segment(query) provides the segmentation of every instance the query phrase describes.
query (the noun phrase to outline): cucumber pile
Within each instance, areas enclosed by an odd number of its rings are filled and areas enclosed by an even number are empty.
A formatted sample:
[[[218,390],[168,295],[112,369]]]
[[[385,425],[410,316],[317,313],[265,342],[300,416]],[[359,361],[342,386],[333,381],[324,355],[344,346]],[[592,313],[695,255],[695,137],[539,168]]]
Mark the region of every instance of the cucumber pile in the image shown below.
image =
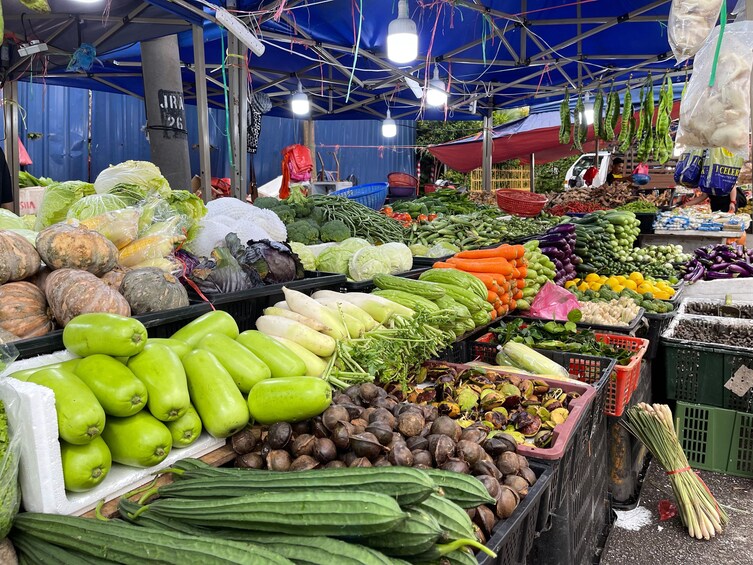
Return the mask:
[[[102,521],[75,517],[28,513],[18,515],[11,538],[24,559],[41,563],[87,563],[94,559],[107,559],[120,563],[182,563],[280,565],[329,563],[379,565],[438,562],[442,557],[452,563],[472,564],[477,562],[470,548],[497,556],[477,541],[471,520],[464,509],[469,500],[475,505],[494,502],[478,479],[454,473],[398,467],[334,469],[286,473],[210,467],[191,459],[178,462],[176,482],[147,492],[138,504],[122,497],[118,507],[123,520]],[[442,490],[433,477],[448,475],[454,488]],[[365,490],[370,484],[379,484],[380,492]],[[144,505],[155,493],[160,497]]]
[[[575,218],[571,221],[576,225],[576,241],[575,252],[584,262],[577,266],[577,272],[584,273],[596,272],[606,274],[622,274],[634,269],[625,270],[625,266],[631,255],[631,251],[638,235],[640,222],[633,213],[621,211],[597,211],[580,218]]]

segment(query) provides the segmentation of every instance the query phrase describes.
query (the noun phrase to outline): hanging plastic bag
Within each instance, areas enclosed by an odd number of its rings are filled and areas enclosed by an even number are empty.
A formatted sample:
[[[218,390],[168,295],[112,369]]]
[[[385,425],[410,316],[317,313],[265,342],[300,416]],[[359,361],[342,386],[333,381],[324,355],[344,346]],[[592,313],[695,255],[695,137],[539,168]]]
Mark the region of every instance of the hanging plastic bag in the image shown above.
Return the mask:
[[[562,321],[567,320],[568,314],[571,310],[580,308],[576,296],[567,290],[548,281],[541,289],[531,305],[530,314],[532,317],[550,320],[558,320]]]
[[[682,62],[694,56],[700,49],[709,36],[719,17],[722,5],[722,0],[673,0],[668,20],[668,34],[670,47],[678,63]]]
[[[675,168],[674,177],[675,183],[688,188],[697,188],[699,184],[701,173],[703,159],[705,151],[700,149],[693,149],[695,150],[684,151],[681,155]]]
[[[744,160],[742,157],[736,156],[724,149],[713,149],[708,151],[703,163],[700,179],[699,186],[703,192],[717,196],[723,196],[729,194],[732,190],[736,183]]]
[[[4,538],[10,530],[14,518],[19,509],[21,496],[18,480],[18,468],[21,444],[21,435],[17,430],[11,429],[7,414],[12,408],[11,402],[17,402],[12,397],[9,401],[6,395],[6,401],[0,400],[0,540]],[[19,353],[15,346],[9,343],[0,342],[0,373],[18,357]]]
[[[632,174],[635,175],[648,175],[649,173],[649,168],[647,164],[645,163],[639,163],[634,169]]]
[[[696,55],[694,62],[694,70],[689,82],[680,110],[680,121],[676,142],[690,149],[715,148],[725,148],[734,154],[747,155],[750,124],[750,83],[753,64],[753,22],[743,21],[727,25],[724,32],[718,59],[715,63],[715,55],[719,28],[715,29],[709,40]],[[712,72],[716,73],[712,84],[711,80]]]

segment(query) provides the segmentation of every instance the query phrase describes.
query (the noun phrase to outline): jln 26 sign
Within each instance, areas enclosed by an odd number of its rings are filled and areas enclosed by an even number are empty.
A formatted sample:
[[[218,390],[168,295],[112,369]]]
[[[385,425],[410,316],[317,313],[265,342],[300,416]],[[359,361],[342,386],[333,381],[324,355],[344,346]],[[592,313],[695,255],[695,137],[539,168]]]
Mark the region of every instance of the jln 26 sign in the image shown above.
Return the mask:
[[[158,90],[161,124],[161,128],[165,138],[182,137],[188,135],[185,126],[185,117],[183,93],[179,91],[163,90]]]

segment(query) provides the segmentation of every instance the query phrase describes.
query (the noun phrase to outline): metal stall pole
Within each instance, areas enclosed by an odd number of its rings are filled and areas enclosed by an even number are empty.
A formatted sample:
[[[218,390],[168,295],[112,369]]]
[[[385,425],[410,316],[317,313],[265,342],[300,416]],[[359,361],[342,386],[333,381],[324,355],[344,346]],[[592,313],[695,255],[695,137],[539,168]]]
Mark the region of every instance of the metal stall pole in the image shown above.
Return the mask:
[[[145,100],[151,159],[159,168],[173,189],[190,189],[190,160],[187,136],[179,49],[177,35],[172,35],[141,43],[143,81],[144,81]]]
[[[20,168],[19,150],[18,103],[18,82],[13,80],[7,80],[3,89],[3,103],[5,146],[5,153],[7,162],[11,177],[13,197],[13,212],[20,216],[20,190],[18,177]]]
[[[211,198],[211,170],[208,113],[208,103],[203,27],[199,25],[192,25],[192,36],[194,52],[194,71],[198,121],[198,137],[200,168],[199,174],[201,181],[204,203],[208,202]]]
[[[530,169],[529,173],[530,193],[536,193],[535,186],[535,154],[531,152],[530,157]]]
[[[231,178],[233,193],[235,197],[245,200],[248,194],[248,184],[249,174],[247,142],[248,83],[246,57],[247,49],[234,34],[228,33],[228,66],[229,74],[230,130],[234,169],[231,173]],[[237,0],[228,0],[227,9],[231,11],[237,7]]]
[[[493,117],[493,104],[490,100],[483,122],[483,137],[482,148],[483,152],[482,171],[482,183],[483,191],[488,193],[491,192],[492,184],[492,139]]]

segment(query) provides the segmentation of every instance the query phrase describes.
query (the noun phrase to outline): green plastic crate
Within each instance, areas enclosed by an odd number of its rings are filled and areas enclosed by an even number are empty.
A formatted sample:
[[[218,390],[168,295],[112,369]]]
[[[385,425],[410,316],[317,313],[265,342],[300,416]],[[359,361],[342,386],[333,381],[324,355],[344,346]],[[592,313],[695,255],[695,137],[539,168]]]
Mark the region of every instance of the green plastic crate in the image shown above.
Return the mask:
[[[723,386],[743,364],[753,369],[753,350],[746,350],[729,348],[725,349],[699,345],[688,342],[675,342],[664,339],[666,375],[665,385],[667,398],[688,403],[697,403],[751,413],[753,412],[753,389],[741,398]]]
[[[753,415],[710,406],[677,402],[675,417],[675,427],[679,440],[691,467],[745,477],[753,477]]]

